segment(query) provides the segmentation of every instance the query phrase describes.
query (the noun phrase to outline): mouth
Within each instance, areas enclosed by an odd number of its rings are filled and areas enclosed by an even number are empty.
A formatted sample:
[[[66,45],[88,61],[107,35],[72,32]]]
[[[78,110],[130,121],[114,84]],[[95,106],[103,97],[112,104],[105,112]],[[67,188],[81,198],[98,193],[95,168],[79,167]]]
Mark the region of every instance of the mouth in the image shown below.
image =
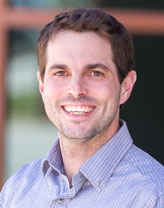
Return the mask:
[[[85,115],[92,112],[95,108],[95,106],[91,105],[65,105],[61,107],[63,108],[63,110],[68,113],[70,114],[77,115]]]

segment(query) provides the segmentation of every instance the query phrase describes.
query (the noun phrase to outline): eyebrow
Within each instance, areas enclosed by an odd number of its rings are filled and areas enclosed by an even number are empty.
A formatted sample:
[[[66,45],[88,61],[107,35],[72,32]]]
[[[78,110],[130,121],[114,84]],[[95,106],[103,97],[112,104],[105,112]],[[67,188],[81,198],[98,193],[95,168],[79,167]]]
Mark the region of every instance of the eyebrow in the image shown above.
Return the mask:
[[[89,69],[93,69],[100,68],[104,70],[109,70],[109,68],[105,65],[101,63],[98,63],[94,64],[89,64],[84,67],[84,68]]]
[[[84,69],[88,69],[86,70],[90,69],[89,70],[93,69],[100,68],[106,71],[110,69],[105,65],[101,63],[97,63],[95,64],[89,64],[85,66],[84,65]],[[62,70],[67,69],[69,68],[67,65],[63,64],[54,64],[50,67],[50,71],[56,69],[64,69]]]
[[[50,68],[50,70],[57,69],[67,69],[69,67],[67,65],[63,64],[53,64]]]

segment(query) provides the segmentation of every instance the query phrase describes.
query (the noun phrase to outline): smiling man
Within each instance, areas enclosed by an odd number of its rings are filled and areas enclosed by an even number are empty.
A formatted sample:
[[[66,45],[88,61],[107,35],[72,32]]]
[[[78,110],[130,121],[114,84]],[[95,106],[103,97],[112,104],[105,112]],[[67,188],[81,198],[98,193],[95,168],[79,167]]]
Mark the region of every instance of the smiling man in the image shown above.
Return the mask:
[[[110,15],[98,9],[77,9],[70,12],[60,14],[41,31],[40,37],[38,43],[38,57],[40,70],[37,75],[39,83],[39,87],[45,108],[47,116],[57,129],[59,138],[45,158],[24,166],[13,176],[7,182],[2,191],[0,201],[0,208],[46,208],[50,207],[93,208],[119,208],[160,208],[164,207],[164,167],[149,155],[136,147],[133,143],[125,122],[119,119],[120,110],[120,106],[127,101],[132,91],[136,78],[136,73],[133,69],[133,46],[131,37],[123,25]]]

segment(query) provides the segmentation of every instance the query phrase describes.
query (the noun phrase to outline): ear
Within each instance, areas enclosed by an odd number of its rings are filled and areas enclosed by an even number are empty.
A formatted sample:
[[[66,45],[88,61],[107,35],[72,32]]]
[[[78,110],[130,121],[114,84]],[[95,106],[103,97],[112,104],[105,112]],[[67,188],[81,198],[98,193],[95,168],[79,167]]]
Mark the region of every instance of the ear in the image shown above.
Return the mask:
[[[137,76],[135,71],[133,70],[131,70],[127,75],[123,81],[121,85],[121,91],[120,100],[120,104],[122,104],[126,102],[130,96],[133,88],[136,81]]]
[[[43,102],[44,102],[44,83],[41,77],[40,71],[38,71],[37,74],[37,78],[39,85],[39,90],[41,94]]]

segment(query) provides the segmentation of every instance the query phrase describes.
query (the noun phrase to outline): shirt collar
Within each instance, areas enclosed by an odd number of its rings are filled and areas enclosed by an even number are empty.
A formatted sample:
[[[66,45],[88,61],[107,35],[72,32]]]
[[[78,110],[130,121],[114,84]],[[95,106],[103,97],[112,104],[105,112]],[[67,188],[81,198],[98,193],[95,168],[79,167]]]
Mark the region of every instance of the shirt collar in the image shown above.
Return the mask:
[[[81,166],[79,170],[90,182],[95,188],[97,190],[101,190],[106,183],[109,179],[121,160],[127,152],[131,146],[133,141],[132,140],[126,124],[125,122],[121,120],[122,125],[117,133],[102,147],[91,157]]]
[[[130,148],[132,144],[132,140],[126,124],[124,121],[120,120],[121,126],[117,133],[102,147],[92,156],[79,168],[80,173],[93,185],[96,190],[101,190],[106,183],[110,178],[112,174],[124,156]],[[50,167],[54,170],[60,174],[63,173],[63,167],[62,158],[60,150],[59,141],[57,140],[50,150],[49,152],[43,160],[42,169],[44,175],[45,175]]]
[[[60,150],[59,140],[57,140],[52,147],[48,153],[43,160],[42,167],[43,175],[45,175],[50,167],[54,170],[60,174],[63,172],[63,167],[62,158]]]

